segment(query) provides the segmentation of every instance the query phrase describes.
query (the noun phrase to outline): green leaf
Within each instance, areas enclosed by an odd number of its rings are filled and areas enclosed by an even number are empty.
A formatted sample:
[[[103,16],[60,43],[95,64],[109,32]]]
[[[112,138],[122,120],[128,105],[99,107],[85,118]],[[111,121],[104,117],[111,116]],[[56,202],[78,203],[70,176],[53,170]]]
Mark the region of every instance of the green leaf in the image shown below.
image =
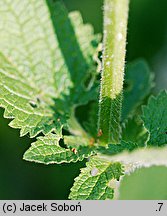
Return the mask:
[[[125,78],[125,83],[124,96],[122,110],[122,121],[124,121],[130,115],[132,116],[135,112],[136,108],[141,104],[146,96],[148,96],[154,84],[153,83],[153,74],[151,74],[148,64],[143,60],[141,58],[140,60],[136,60],[136,61],[128,65],[126,69]]]
[[[136,117],[134,116],[133,118],[129,118],[123,123],[122,124],[122,140],[129,142],[136,143],[138,146],[143,147],[145,146],[148,140],[149,136],[149,135],[143,124],[142,119],[141,121],[140,117]]]
[[[25,78],[27,83],[31,83],[31,85],[36,87],[40,91],[41,89],[41,94],[49,95],[51,97],[58,97],[62,91],[67,94],[68,89],[71,84],[70,77],[67,66],[64,63],[64,59],[58,44],[50,18],[50,13],[46,5],[45,0],[38,1],[34,0],[23,0],[15,1],[9,0],[0,1],[0,13],[1,17],[0,22],[0,49],[3,54],[15,65]]]
[[[60,133],[63,126],[66,122],[66,114],[70,115],[72,108],[78,104],[86,103],[97,95],[97,87],[93,85],[84,86],[84,81],[91,75],[90,83],[94,83],[96,68],[93,57],[100,37],[94,36],[92,27],[89,25],[84,25],[78,12],[68,14],[63,5],[57,0],[55,4],[52,0],[48,1],[48,8],[45,0],[38,1],[34,0],[15,1],[9,0],[0,1],[0,51],[4,54],[0,56],[1,65],[0,66],[1,70],[0,101],[0,106],[5,108],[5,117],[10,118],[15,118],[10,125],[15,128],[20,128],[22,136],[29,133],[32,138],[42,131],[45,134],[54,131]],[[55,19],[51,22],[50,17]]]
[[[5,110],[4,117],[12,119],[14,118],[14,120],[10,122],[10,126],[14,128],[21,128],[21,136],[22,136],[28,133],[30,134],[30,138],[36,136],[39,132],[43,132],[45,134],[49,133],[50,131],[54,131],[59,134],[61,134],[62,125],[66,122],[66,117],[54,112],[51,107],[54,103],[47,95],[43,95],[43,93],[31,83],[27,82],[22,72],[15,68],[15,65],[14,65],[0,53],[0,81],[1,79],[0,88],[0,106],[6,109]]]
[[[99,138],[100,144],[105,145],[112,143],[119,143],[121,136],[120,120],[121,116],[122,99],[122,95],[124,75],[125,56],[126,38],[127,31],[128,9],[128,0],[105,0],[104,9],[104,43],[102,72],[101,87],[100,94],[99,107],[98,126],[98,130],[101,135]]]
[[[97,74],[96,71],[97,71],[95,61],[93,57],[96,53],[96,50],[100,39],[99,35],[94,35],[93,29],[91,25],[87,24],[83,26],[83,21],[81,16],[79,12],[73,12],[69,14],[68,13],[63,4],[60,1],[48,0],[46,1],[48,5],[51,14],[51,18],[61,51],[71,79],[73,84],[70,89],[70,95],[66,95],[65,99],[70,103],[77,105],[86,104],[90,100],[96,99],[97,95],[98,87],[93,85],[95,79]],[[85,83],[87,80],[87,86]],[[87,78],[90,77],[90,79]]]
[[[131,151],[138,147],[137,143],[131,142],[130,141],[128,142],[122,140],[120,144],[114,145],[116,144],[109,144],[108,147],[104,148],[106,147],[98,147],[98,152],[102,154],[109,155],[114,155],[119,153],[125,150]]]
[[[81,161],[85,158],[87,158],[93,154],[93,152],[89,148],[82,146],[78,146],[77,151],[74,149],[67,149],[60,146],[59,143],[60,137],[54,134],[51,134],[51,133],[44,137],[38,137],[36,142],[31,144],[33,145],[25,152],[23,159],[27,160],[28,161],[46,164],[46,165],[51,164],[57,164],[74,162]]]
[[[71,194],[70,192],[69,198],[75,200],[98,200],[113,199],[114,195],[114,183],[118,182],[120,178],[123,174],[123,170],[121,164],[119,163],[113,163],[103,160],[100,159],[96,157],[92,157],[89,162],[86,163],[86,168],[81,169],[81,174],[75,179],[75,183],[71,189]]]
[[[150,145],[159,146],[167,144],[167,93],[166,91],[162,91],[157,97],[151,96],[148,102],[148,105],[143,107],[143,114],[142,118],[144,122],[144,124],[146,128],[150,134],[150,138],[147,144]]]

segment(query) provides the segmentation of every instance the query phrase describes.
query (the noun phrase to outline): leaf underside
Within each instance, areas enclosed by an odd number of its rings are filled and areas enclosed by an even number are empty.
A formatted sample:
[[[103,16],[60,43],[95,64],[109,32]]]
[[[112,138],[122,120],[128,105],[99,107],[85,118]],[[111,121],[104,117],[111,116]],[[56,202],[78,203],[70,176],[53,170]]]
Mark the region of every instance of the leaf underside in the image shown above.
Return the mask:
[[[33,137],[37,135],[41,130],[45,135],[51,131],[55,130],[59,134],[61,134],[61,129],[64,122],[65,124],[65,117],[55,113],[50,106],[54,103],[48,100],[48,98],[45,99],[46,95],[39,99],[40,91],[25,80],[25,78],[22,73],[23,72],[18,71],[12,63],[1,54],[0,55],[0,81],[1,79],[0,88],[0,106],[6,109],[5,110],[4,117],[9,118],[15,118],[11,123],[10,121],[10,126],[14,128],[21,128],[21,137],[29,132],[30,136]]]
[[[0,1],[0,12],[1,16],[0,23],[0,53],[0,60],[1,64],[0,69],[1,82],[0,89],[0,106],[5,108],[5,117],[14,119],[9,125],[15,128],[20,128],[22,136],[29,133],[30,137],[34,137],[41,132],[47,134],[53,131],[60,135],[61,130],[67,119],[66,114],[71,111],[71,107],[79,104],[86,103],[93,98],[89,97],[96,94],[97,88],[94,86],[85,87],[84,83],[88,75],[92,74],[96,75],[96,69],[93,57],[100,37],[93,35],[93,28],[89,25],[84,25],[81,17],[78,12],[73,12],[68,15],[67,11],[59,1],[47,1],[52,8],[51,10],[44,0],[39,1],[33,0],[16,1],[8,0]],[[51,22],[50,17],[54,18],[54,12],[58,18],[55,23]],[[82,53],[82,65],[80,65],[80,57]],[[63,34],[63,41],[58,40]],[[68,44],[67,50],[63,49]],[[72,89],[77,89],[78,94]],[[69,46],[73,48],[70,51]],[[80,80],[79,84],[76,80]]]
[[[87,147],[81,146],[76,149],[76,153],[71,147],[71,149],[67,149],[60,146],[59,143],[60,137],[54,134],[49,134],[44,137],[38,137],[36,142],[32,144],[30,148],[26,151],[23,158],[28,161],[46,164],[46,165],[51,164],[57,164],[74,162],[81,161],[85,158],[87,158],[93,155],[93,151]]]
[[[69,196],[70,199],[79,200],[98,200],[113,199],[114,193],[114,183],[116,184],[119,180],[120,176],[123,174],[123,170],[121,164],[119,163],[111,163],[107,161],[94,157],[93,159],[92,157],[88,163],[87,161],[86,168],[81,169],[81,173],[75,180],[75,182],[71,190],[71,192]]]

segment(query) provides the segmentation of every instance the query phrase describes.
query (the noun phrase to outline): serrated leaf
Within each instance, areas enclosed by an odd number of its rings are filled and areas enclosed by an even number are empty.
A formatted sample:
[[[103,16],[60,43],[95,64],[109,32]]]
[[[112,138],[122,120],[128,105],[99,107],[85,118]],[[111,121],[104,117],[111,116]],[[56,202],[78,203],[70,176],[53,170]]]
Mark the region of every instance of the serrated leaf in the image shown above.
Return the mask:
[[[145,105],[143,108],[143,114],[142,118],[144,122],[144,124],[146,128],[150,134],[150,138],[147,144],[149,145],[160,146],[166,144],[167,144],[167,93],[166,91],[162,91],[157,97],[151,96],[146,107]]]
[[[68,72],[67,67],[64,63],[64,60],[57,40],[50,19],[50,14],[48,9],[44,0],[39,1],[33,0],[21,0],[15,1],[9,0],[0,1],[0,13],[1,17],[0,22],[0,49],[7,58],[10,58],[10,60],[22,74],[25,78],[27,82],[36,87],[37,89],[42,90],[42,93],[50,95],[51,97],[55,97],[59,96],[61,92],[68,92],[68,89],[71,82],[70,81]],[[63,79],[59,80],[61,76]]]
[[[75,179],[75,183],[71,189],[71,194],[70,192],[69,198],[75,200],[98,200],[113,199],[114,194],[113,181],[115,182],[119,181],[119,178],[123,175],[123,171],[122,167],[120,163],[112,163],[95,157],[90,159],[90,161],[86,163],[86,168],[81,169],[81,174]],[[112,185],[110,185],[110,184],[112,180]]]
[[[85,158],[87,158],[93,154],[92,150],[88,148],[83,146],[78,146],[77,151],[72,149],[67,149],[60,146],[59,143],[60,137],[54,134],[48,134],[47,136],[43,137],[38,137],[36,142],[32,143],[32,145],[25,153],[23,157],[23,159],[28,161],[46,164],[46,165],[51,164],[57,164],[74,162],[81,161]]]
[[[149,135],[143,124],[142,120],[138,117],[133,116],[135,117],[131,118],[129,118],[123,123],[122,124],[122,140],[129,142],[136,143],[138,146],[143,147],[146,145]]]
[[[27,81],[20,71],[16,69],[14,65],[7,59],[0,53],[0,81],[1,79],[0,88],[0,106],[6,109],[5,110],[4,117],[14,119],[11,123],[10,121],[10,126],[14,128],[21,128],[21,136],[25,135],[25,134],[29,133],[32,138],[42,131],[45,135],[51,131],[54,131],[59,134],[61,134],[62,125],[66,122],[66,117],[54,112],[50,106],[53,105],[53,101],[45,95],[40,95],[41,93],[39,89],[34,86],[27,82]]]
[[[39,1],[33,0],[20,0],[16,1],[8,0],[0,1],[0,50],[5,56],[1,55],[1,78],[3,85],[0,85],[0,89],[1,107],[5,108],[5,117],[10,118],[15,118],[10,125],[16,128],[21,128],[21,136],[29,133],[32,138],[42,131],[45,135],[53,130],[59,134],[66,119],[65,114],[71,112],[71,107],[77,104],[87,103],[98,89],[94,85],[89,88],[83,87],[83,83],[88,74],[95,74],[95,64],[93,59],[93,55],[96,49],[99,38],[93,35],[93,30],[91,26],[84,25],[79,13],[72,13],[68,16],[67,11],[59,1],[54,2],[50,0],[49,4],[53,10],[49,10],[44,0]],[[56,26],[51,22],[50,17],[54,17],[54,13],[58,15],[56,18]],[[61,42],[58,33],[64,33]],[[80,55],[82,55],[82,66],[80,63]],[[68,51],[72,47],[71,53]],[[61,115],[57,112],[61,110]],[[63,51],[66,46],[66,52]],[[16,89],[14,82],[16,82]],[[80,78],[81,80],[77,83]]]
[[[128,142],[122,140],[120,144],[114,145],[116,144],[109,144],[108,147],[104,148],[106,147],[98,147],[98,149],[97,149],[99,153],[107,155],[114,155],[119,153],[125,150],[131,151],[138,147],[137,143],[131,142],[130,141]]]
[[[125,81],[124,96],[122,110],[122,121],[123,121],[130,115],[131,117],[134,113],[136,109],[142,102],[146,96],[148,96],[154,84],[153,83],[153,76],[150,71],[148,64],[143,60],[141,59],[142,60],[137,60],[127,66],[125,76]]]
[[[83,21],[81,16],[79,12],[71,12],[69,15],[63,4],[58,1],[50,0],[46,0],[51,13],[51,17],[55,32],[58,40],[59,46],[63,55],[65,63],[68,69],[69,74],[73,84],[70,90],[70,95],[67,95],[65,99],[70,103],[77,105],[86,104],[90,100],[94,100],[97,96],[97,92],[98,88],[97,85],[93,86],[88,84],[86,87],[85,83],[89,76],[91,77],[88,83],[92,83],[91,79],[95,79],[96,75],[96,65],[93,56],[95,55],[98,44],[100,39],[99,35],[94,35],[92,26],[87,24],[83,26]]]

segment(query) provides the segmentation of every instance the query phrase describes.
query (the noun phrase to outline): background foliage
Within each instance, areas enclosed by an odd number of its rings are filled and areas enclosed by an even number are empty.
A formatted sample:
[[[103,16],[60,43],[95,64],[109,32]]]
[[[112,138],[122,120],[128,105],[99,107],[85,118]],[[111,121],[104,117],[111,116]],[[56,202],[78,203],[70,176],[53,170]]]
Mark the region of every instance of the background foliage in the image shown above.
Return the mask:
[[[21,138],[19,136],[19,131],[8,127],[8,120],[2,118],[2,109],[0,115],[0,150],[1,154],[0,161],[0,169],[1,173],[0,180],[0,199],[67,199],[69,192],[69,190],[73,183],[73,179],[79,174],[79,168],[83,166],[85,162],[80,162],[76,164],[54,165],[46,166],[39,164],[30,163],[22,160],[22,156],[25,151],[30,145],[31,141],[28,136]],[[130,13],[128,34],[127,57],[128,62],[139,57],[143,57],[148,61],[151,68],[156,74],[156,87],[153,92],[157,92],[161,89],[167,88],[167,64],[165,60],[167,59],[167,0],[131,0],[130,7]],[[167,199],[167,189],[166,185],[167,177],[167,169],[162,167],[152,168],[139,170],[129,177],[125,177],[121,187],[121,199]],[[80,10],[85,21],[93,24],[96,33],[102,32],[102,6],[103,0],[86,0],[82,1],[74,0],[64,0],[65,3],[69,11]]]

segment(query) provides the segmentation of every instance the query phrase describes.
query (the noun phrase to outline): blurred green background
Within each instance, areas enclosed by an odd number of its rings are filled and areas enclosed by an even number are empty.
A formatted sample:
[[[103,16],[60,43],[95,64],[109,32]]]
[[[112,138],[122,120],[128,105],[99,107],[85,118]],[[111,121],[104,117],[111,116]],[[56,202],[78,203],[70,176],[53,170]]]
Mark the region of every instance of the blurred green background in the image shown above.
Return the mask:
[[[8,127],[9,120],[3,119],[3,112],[1,109],[0,114],[0,173],[0,199],[67,199],[70,187],[72,186],[73,180],[79,173],[79,169],[84,166],[84,162],[75,164],[66,165],[56,165],[46,166],[27,162],[22,160],[22,156],[24,152],[29,146],[32,141],[26,136],[22,138],[19,137],[19,131]],[[167,0],[131,0],[130,5],[127,53],[127,62],[140,57],[145,58],[148,62],[151,68],[155,72],[156,86],[153,92],[158,92],[162,89],[167,88],[167,4]],[[167,199],[167,169],[163,167],[154,167],[152,168],[139,170],[130,176],[126,177],[122,183],[120,197],[122,199]],[[96,33],[102,32],[102,16],[103,0],[86,0],[82,1],[74,0],[63,0],[69,11],[78,10],[81,12],[85,23],[91,23],[94,27]]]

